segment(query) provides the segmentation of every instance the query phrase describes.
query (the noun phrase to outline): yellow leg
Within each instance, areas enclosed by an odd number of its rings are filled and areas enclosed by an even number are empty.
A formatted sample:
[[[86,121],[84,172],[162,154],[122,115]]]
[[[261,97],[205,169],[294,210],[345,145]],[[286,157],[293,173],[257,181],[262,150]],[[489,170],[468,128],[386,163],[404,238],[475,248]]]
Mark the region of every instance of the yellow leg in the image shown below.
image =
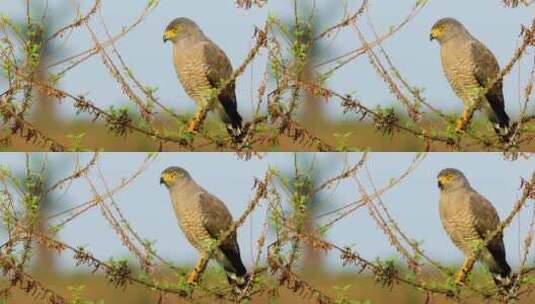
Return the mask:
[[[198,273],[197,273],[194,271],[192,271],[188,276],[187,283],[193,285],[197,283],[199,279]]]
[[[475,263],[475,259],[470,258],[466,260],[465,261],[462,267],[458,273],[457,273],[455,282],[459,285],[463,285],[465,282],[469,273],[472,269]]]
[[[197,111],[192,120],[189,122],[188,127],[188,131],[192,133],[194,133],[198,131],[200,125],[201,119],[201,114],[203,114],[199,111]]]
[[[456,126],[455,131],[459,133],[463,133],[464,131],[464,124],[461,119],[460,119],[456,121]]]
[[[208,260],[207,256],[203,253],[200,258],[197,262],[192,272],[188,275],[188,279],[187,280],[188,284],[196,284],[199,280],[200,276],[204,271],[206,268]]]
[[[463,111],[459,120],[457,120],[456,125],[456,132],[463,133],[466,129],[467,126],[471,119],[471,116],[469,112],[465,111]]]

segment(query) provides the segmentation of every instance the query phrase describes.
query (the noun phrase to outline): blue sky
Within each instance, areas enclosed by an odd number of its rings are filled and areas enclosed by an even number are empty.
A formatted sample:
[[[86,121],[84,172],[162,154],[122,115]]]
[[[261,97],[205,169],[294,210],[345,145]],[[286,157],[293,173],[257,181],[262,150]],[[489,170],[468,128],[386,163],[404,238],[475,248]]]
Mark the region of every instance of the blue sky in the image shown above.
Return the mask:
[[[171,64],[171,46],[162,44],[162,32],[169,21],[178,16],[186,16],[195,20],[213,40],[226,51],[235,67],[242,62],[253,42],[252,37],[255,25],[261,27],[269,14],[284,17],[290,14],[292,1],[271,1],[262,9],[238,10],[232,0],[215,1],[211,0],[181,1],[163,0],[143,24],[117,43],[117,47],[133,71],[143,84],[159,88],[157,95],[163,103],[181,111],[193,109],[193,105],[178,83]],[[446,82],[440,66],[438,44],[429,42],[428,33],[433,23],[440,18],[450,16],[461,20],[473,34],[481,40],[494,52],[502,66],[508,62],[519,42],[518,37],[521,24],[528,24],[535,11],[533,7],[513,9],[506,8],[497,0],[479,0],[467,1],[459,0],[443,1],[431,0],[421,13],[394,37],[387,40],[384,45],[394,62],[406,77],[410,84],[425,89],[424,96],[434,105],[444,109],[459,109],[461,104]],[[68,74],[60,86],[75,94],[87,94],[99,106],[124,104],[127,100],[115,81],[111,80],[99,57],[95,56]],[[327,85],[341,93],[351,93],[369,106],[388,105],[394,100],[381,80],[377,77],[366,56],[362,56],[342,69]],[[370,0],[370,15],[378,31],[383,32],[403,19],[415,2],[414,0],[406,1]],[[129,1],[127,6],[123,1],[103,1],[102,17],[111,32],[117,33],[140,13],[148,1]],[[237,90],[240,112],[251,113],[253,106],[251,102],[265,70],[265,51],[261,56],[239,80]],[[519,107],[519,85],[525,85],[530,72],[530,54],[505,80],[505,92],[508,112],[516,112]],[[325,50],[331,58],[360,46],[357,36],[353,29],[347,27]],[[317,0],[317,7],[322,11],[328,11],[327,25],[332,25],[343,16],[343,3],[347,3],[351,11],[360,6],[361,1]],[[62,42],[61,49],[68,55],[90,47],[92,43],[86,30],[81,28]],[[4,1],[2,11],[10,16],[21,16],[23,1]],[[68,16],[72,10],[65,1],[49,1],[49,8],[56,10],[61,6],[61,14]],[[101,39],[106,38],[98,17],[91,24]],[[337,118],[344,117],[334,103],[328,107],[330,116]],[[369,40],[373,37],[364,20],[360,21]],[[69,106],[63,105],[63,113],[74,113]],[[82,10],[86,12],[91,2],[82,3]],[[354,118],[348,114],[343,118],[350,119]]]
[[[168,166],[177,165],[186,168],[197,182],[226,203],[236,219],[240,216],[253,195],[250,190],[256,177],[261,179],[269,165],[284,169],[293,163],[293,153],[271,153],[262,159],[240,160],[233,153],[162,153],[137,180],[113,197],[133,227],[143,238],[155,241],[155,248],[164,258],[180,263],[194,263],[196,254],[178,229],[166,188],[158,184],[160,172]],[[463,170],[475,188],[493,203],[502,219],[508,214],[519,195],[520,177],[529,178],[535,167],[534,159],[511,161],[503,159],[502,155],[489,153],[431,153],[403,183],[385,194],[382,198],[392,215],[412,238],[423,242],[423,248],[431,256],[445,262],[460,262],[462,255],[449,240],[442,228],[438,212],[438,190],[436,186],[436,174],[445,167],[455,167]],[[78,217],[61,232],[61,239],[72,245],[85,247],[101,259],[125,257],[129,254],[97,208]],[[351,245],[367,258],[397,256],[396,252],[389,246],[389,242],[372,221],[366,209],[361,209],[337,223],[327,234],[328,239],[341,246]],[[377,187],[388,184],[391,178],[399,175],[408,167],[415,155],[411,153],[371,153],[369,157],[369,170]],[[101,155],[101,167],[107,183],[111,187],[118,184],[122,179],[131,175],[146,157],[146,153],[106,153]],[[245,263],[251,266],[255,252],[255,245],[265,219],[265,209],[262,205],[239,230],[239,241]],[[509,263],[517,266],[532,207],[528,209],[506,230],[505,240]],[[344,204],[357,200],[360,196],[353,181],[346,181],[328,193],[323,210],[331,210]],[[360,158],[361,154],[324,153],[306,156],[316,157],[319,164],[328,165],[327,179],[340,172],[345,163],[353,163]],[[82,180],[74,183],[57,201],[56,209],[63,210],[85,201],[92,196],[86,183]],[[0,163],[13,169],[21,169],[24,164],[23,153],[1,153]],[[67,164],[64,170],[69,171],[77,154],[48,154],[51,164]],[[341,267],[336,253],[325,258],[334,267]],[[60,264],[67,269],[71,268],[68,255],[62,255]],[[93,172],[92,176],[97,187],[103,192],[103,188]],[[92,154],[79,154],[83,164]],[[365,181],[364,185],[371,191],[370,184]]]

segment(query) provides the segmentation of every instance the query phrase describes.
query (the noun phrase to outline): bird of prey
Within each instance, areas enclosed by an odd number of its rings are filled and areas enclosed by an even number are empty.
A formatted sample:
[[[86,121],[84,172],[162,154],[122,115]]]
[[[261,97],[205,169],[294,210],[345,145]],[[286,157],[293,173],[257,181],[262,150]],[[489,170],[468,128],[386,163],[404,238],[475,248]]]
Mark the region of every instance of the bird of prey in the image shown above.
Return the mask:
[[[456,169],[449,168],[441,170],[438,176],[438,185],[440,189],[440,200],[439,207],[441,220],[445,230],[454,244],[468,257],[472,256],[483,243],[486,237],[497,229],[500,220],[496,210],[488,200],[472,188],[464,174]],[[497,233],[495,237],[489,241],[485,247],[481,248],[479,259],[490,271],[497,286],[505,287],[510,285],[510,276],[511,270],[506,260],[506,253],[502,233]],[[467,261],[457,276],[458,284],[462,282],[467,273]]]
[[[470,120],[473,112],[468,110],[476,106],[484,112],[493,125],[494,130],[501,139],[506,140],[510,120],[504,108],[504,98],[502,88],[502,79],[498,79],[500,72],[500,67],[493,53],[481,42],[471,35],[465,27],[458,21],[452,18],[443,18],[436,22],[431,29],[430,39],[438,41],[441,47],[441,62],[446,77],[453,90],[463,103],[464,107],[463,115],[457,123],[457,131],[463,131]],[[495,81],[493,85],[489,87],[493,81]]]
[[[174,68],[185,91],[197,104],[198,110],[188,129],[193,132],[198,129],[200,122],[204,119],[202,110],[215,110],[224,123],[230,135],[236,139],[240,137],[242,130],[242,119],[237,109],[237,101],[235,91],[235,81],[230,81],[233,70],[230,60],[220,48],[204,34],[195,22],[187,18],[177,18],[167,25],[163,37],[164,43],[170,40],[173,44],[173,52]],[[229,82],[225,87],[221,87],[225,82]]]
[[[213,257],[224,269],[230,284],[236,286],[240,291],[247,284],[247,271],[242,261],[235,231],[230,235],[216,248],[210,248],[217,244],[219,237],[229,229],[233,222],[232,216],[222,201],[208,192],[195,182],[185,169],[178,167],[170,167],[161,172],[160,183],[165,185],[169,191],[172,204],[180,228],[192,246],[200,252],[202,258],[212,258],[206,255],[212,250]],[[187,281],[194,284],[197,280],[198,271],[193,271]]]

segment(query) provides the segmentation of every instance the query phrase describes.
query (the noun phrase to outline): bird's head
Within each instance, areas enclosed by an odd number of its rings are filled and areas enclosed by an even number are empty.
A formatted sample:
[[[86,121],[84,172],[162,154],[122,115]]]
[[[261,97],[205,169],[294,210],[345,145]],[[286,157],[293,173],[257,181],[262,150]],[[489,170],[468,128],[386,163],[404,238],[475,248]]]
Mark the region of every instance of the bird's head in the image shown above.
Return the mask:
[[[169,167],[162,171],[160,178],[160,184],[164,184],[168,188],[181,183],[191,180],[191,177],[189,173],[184,169],[180,167]]]
[[[453,189],[460,187],[469,185],[468,181],[464,174],[460,170],[452,168],[447,168],[440,171],[437,177],[438,181],[438,187],[443,191]]]
[[[440,44],[459,34],[465,31],[464,26],[457,20],[453,18],[444,18],[437,21],[433,26],[430,33],[430,39],[431,41],[436,39]]]
[[[163,42],[172,41],[173,43],[180,40],[181,38],[200,33],[202,33],[200,29],[196,23],[190,19],[182,17],[181,18],[177,18],[170,22],[167,26],[164,32],[163,37]]]

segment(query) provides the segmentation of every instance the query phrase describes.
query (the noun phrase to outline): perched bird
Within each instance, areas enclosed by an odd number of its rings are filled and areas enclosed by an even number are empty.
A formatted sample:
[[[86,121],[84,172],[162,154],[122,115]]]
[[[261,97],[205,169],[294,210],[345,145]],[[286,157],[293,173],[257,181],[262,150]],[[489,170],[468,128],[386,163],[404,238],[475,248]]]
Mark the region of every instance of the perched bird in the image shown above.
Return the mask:
[[[507,139],[509,124],[510,120],[504,108],[504,98],[502,88],[502,79],[498,79],[500,70],[497,60],[491,51],[481,42],[471,35],[465,27],[458,21],[452,18],[444,18],[436,22],[431,29],[430,39],[438,41],[441,47],[441,62],[446,77],[453,90],[462,101],[464,105],[463,115],[457,124],[457,130],[462,131],[471,118],[467,110],[477,103],[491,122],[497,135],[503,140]],[[482,94],[484,89],[494,80],[496,80],[486,93]]]
[[[464,174],[456,169],[448,168],[441,171],[438,175],[438,185],[440,189],[440,200],[439,207],[441,220],[444,228],[452,241],[467,257],[471,256],[489,234],[495,231],[500,221],[497,211],[488,200],[472,188]],[[496,284],[503,287],[510,286],[510,276],[511,270],[506,260],[506,253],[502,234],[498,233],[480,252],[479,259],[490,271]],[[458,276],[467,271],[466,262]],[[462,283],[459,277],[457,277],[458,282]]]
[[[175,70],[182,85],[187,94],[197,103],[198,111],[189,128],[190,132],[196,131],[202,118],[202,114],[199,110],[204,107],[211,106],[206,110],[215,110],[225,124],[229,134],[236,139],[240,137],[242,130],[242,119],[237,109],[237,101],[235,93],[235,81],[230,81],[226,87],[221,87],[226,81],[230,80],[233,70],[230,60],[222,50],[204,34],[195,22],[187,18],[178,18],[170,22],[166,28],[163,37],[164,43],[170,40],[173,44],[173,57]],[[218,95],[214,97],[216,90],[220,90]]]
[[[160,183],[165,185],[169,191],[173,208],[179,224],[180,228],[190,243],[195,248],[204,256],[218,240],[221,235],[230,228],[233,222],[231,214],[222,201],[209,193],[194,181],[190,175],[185,169],[178,167],[170,167],[161,172]],[[222,242],[220,246],[213,251],[213,257],[225,270],[229,283],[236,286],[239,290],[243,289],[247,282],[247,271],[241,259],[236,233],[234,232]],[[197,278],[190,277],[188,281],[192,284]]]

